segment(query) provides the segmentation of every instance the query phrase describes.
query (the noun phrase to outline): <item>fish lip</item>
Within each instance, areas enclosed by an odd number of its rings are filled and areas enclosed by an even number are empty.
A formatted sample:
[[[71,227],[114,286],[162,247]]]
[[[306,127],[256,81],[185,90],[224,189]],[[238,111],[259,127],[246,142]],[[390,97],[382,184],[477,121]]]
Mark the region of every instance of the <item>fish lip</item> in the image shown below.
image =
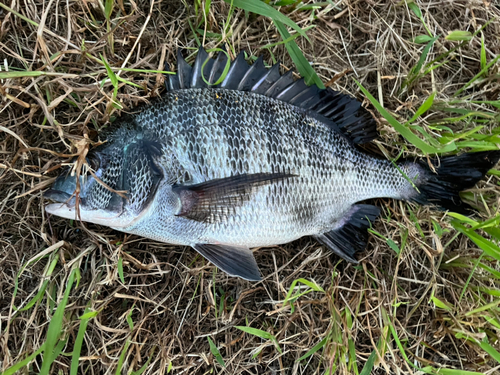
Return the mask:
[[[75,207],[76,202],[76,198],[75,196],[60,190],[53,189],[49,189],[43,194],[44,198],[49,199],[57,203],[61,203],[66,205],[67,207],[71,208]]]
[[[67,219],[74,220],[81,222],[88,222],[109,227],[116,229],[128,227],[130,224],[130,220],[124,222],[121,219],[123,212],[113,215],[99,216],[99,211],[90,211],[83,209],[78,210],[73,206],[71,206],[64,202],[50,203],[44,207],[46,213]],[[73,196],[72,201],[75,199]]]

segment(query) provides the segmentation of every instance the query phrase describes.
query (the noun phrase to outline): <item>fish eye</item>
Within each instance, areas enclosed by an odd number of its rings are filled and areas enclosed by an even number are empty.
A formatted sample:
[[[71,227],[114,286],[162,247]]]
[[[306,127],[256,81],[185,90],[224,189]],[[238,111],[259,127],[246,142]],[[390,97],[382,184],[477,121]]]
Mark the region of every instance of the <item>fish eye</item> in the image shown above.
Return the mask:
[[[87,158],[86,159],[87,163],[91,168],[93,171],[97,171],[99,169],[100,163],[100,158],[95,154],[89,154]]]

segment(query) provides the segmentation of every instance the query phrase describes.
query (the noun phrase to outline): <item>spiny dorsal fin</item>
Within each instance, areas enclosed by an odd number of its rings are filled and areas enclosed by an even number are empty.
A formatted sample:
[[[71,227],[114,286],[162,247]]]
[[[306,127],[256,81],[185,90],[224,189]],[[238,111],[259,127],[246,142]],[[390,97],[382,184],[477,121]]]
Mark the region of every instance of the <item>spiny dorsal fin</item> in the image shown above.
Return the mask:
[[[206,51],[200,47],[193,67],[189,66],[178,51],[177,75],[168,75],[166,86],[168,91],[193,88],[204,88],[208,86],[205,80],[215,87],[233,90],[253,92],[283,101],[301,108],[325,122],[329,121],[355,144],[361,144],[369,142],[377,137],[376,123],[369,112],[363,108],[358,100],[348,95],[335,91],[330,88],[320,89],[315,85],[307,86],[302,78],[294,82],[291,71],[283,75],[279,74],[279,63],[274,65],[269,69],[265,67],[261,55],[251,66],[246,62],[242,51],[231,63],[230,69],[220,85],[213,85],[221,76],[227,61],[226,53],[220,52],[216,60],[209,58]]]
[[[248,65],[245,59],[244,53],[243,51],[238,54],[236,59],[231,62],[230,68],[224,80],[221,84],[221,87],[227,89],[237,89],[238,85],[241,81],[248,69]]]
[[[189,88],[190,87],[190,83],[189,81],[191,76],[191,72],[192,68],[191,67],[184,59],[180,50],[178,50],[177,57],[177,74],[179,82],[180,88],[181,89]]]

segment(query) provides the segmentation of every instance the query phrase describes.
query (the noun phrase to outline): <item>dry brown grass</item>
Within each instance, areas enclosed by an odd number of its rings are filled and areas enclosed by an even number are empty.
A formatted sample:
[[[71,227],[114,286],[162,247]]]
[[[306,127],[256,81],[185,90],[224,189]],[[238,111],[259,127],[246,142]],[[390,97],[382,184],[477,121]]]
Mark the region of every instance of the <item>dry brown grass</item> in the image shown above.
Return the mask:
[[[418,373],[406,360],[389,331],[392,324],[412,364],[420,367],[431,366],[498,374],[498,363],[476,345],[456,336],[457,332],[481,339],[486,328],[492,345],[498,349],[499,330],[478,315],[465,315],[476,307],[497,301],[493,295],[479,295],[476,288],[498,288],[498,280],[482,269],[474,273],[463,298],[459,297],[481,251],[462,235],[456,237],[444,213],[417,207],[412,218],[409,207],[401,202],[379,200],[386,212],[374,229],[398,243],[407,230],[408,242],[399,258],[381,237],[373,236],[359,266],[340,263],[314,241],[306,238],[284,246],[257,250],[256,258],[266,279],[257,285],[217,272],[191,249],[171,246],[120,233],[101,226],[76,223],[44,215],[42,193],[58,173],[59,164],[68,160],[60,155],[85,151],[109,119],[120,114],[111,106],[112,86],[108,80],[102,88],[99,83],[108,76],[99,56],[104,55],[112,67],[162,71],[166,61],[174,69],[176,48],[198,47],[189,24],[197,25],[202,19],[193,5],[180,1],[115,3],[109,30],[101,1],[52,1],[1,0],[26,19],[0,8],[0,63],[14,69],[47,72],[42,76],[2,80],[0,84],[0,295],[0,370],[4,370],[35,352],[46,339],[49,322],[62,298],[71,268],[80,269],[80,284],[71,290],[64,316],[63,337],[69,338],[62,352],[71,354],[85,307],[100,312],[87,323],[78,371],[91,374],[114,373],[124,347],[123,373],[135,372],[150,359],[144,374],[176,373],[291,374],[355,373],[346,356],[349,343],[353,344],[359,371],[381,339],[374,373]],[[409,91],[398,94],[399,87],[421,55],[422,46],[411,42],[416,35],[426,34],[422,24],[406,6],[395,1],[342,1],[315,11],[287,9],[288,15],[302,27],[316,25],[308,33],[311,43],[299,37],[297,43],[324,82],[349,68],[353,71],[335,81],[334,88],[362,98],[352,78],[356,78],[393,113],[407,119],[434,90],[443,102],[479,72],[480,46],[477,37],[454,54],[450,62],[419,80]],[[494,17],[498,19],[484,30],[488,62],[500,53],[500,7],[492,1],[475,0],[417,1],[432,32],[445,35],[451,30],[476,30]],[[293,65],[282,44],[263,51],[260,47],[281,40],[270,19],[234,10],[224,38],[236,51],[245,50],[252,56],[264,55],[269,63],[272,55],[290,69]],[[126,113],[162,93],[162,74],[122,71],[120,76],[143,87],[120,84],[117,98]],[[200,38],[210,49],[221,44],[208,33],[221,33],[230,8],[225,2],[213,1]],[[488,79],[470,90],[471,100],[497,100],[500,92],[498,64]],[[282,303],[294,279],[312,280],[326,291],[306,294],[294,302],[294,311]],[[492,177],[473,191],[483,195],[490,211],[483,217],[493,217],[498,211],[500,196],[499,179]],[[380,118],[381,139],[376,147],[395,157],[405,142],[384,120]],[[275,334],[283,355],[270,342],[240,331],[233,326],[249,326]],[[50,372],[68,374],[71,356],[58,356]],[[227,367],[224,371],[211,354],[207,335],[215,342]],[[296,361],[326,336],[328,344],[306,360]],[[457,44],[439,39],[429,59]],[[37,356],[21,373],[37,373],[41,368],[41,356]],[[450,311],[437,308],[429,301],[432,295],[453,305]],[[49,247],[44,257],[26,267],[19,277],[16,294],[16,276],[28,261]],[[438,238],[434,233],[432,220],[451,231]],[[39,302],[18,313],[44,286]],[[458,131],[472,128],[475,124],[462,121],[452,125]],[[462,107],[471,109],[483,107],[467,101]],[[118,262],[123,262],[124,284],[120,279]],[[409,155],[419,154],[412,145],[406,145]],[[496,122],[492,120],[483,131],[487,135]],[[487,264],[498,271],[499,265],[492,261]],[[48,266],[55,258],[55,268],[48,272]],[[498,309],[491,308],[491,315],[498,318]]]

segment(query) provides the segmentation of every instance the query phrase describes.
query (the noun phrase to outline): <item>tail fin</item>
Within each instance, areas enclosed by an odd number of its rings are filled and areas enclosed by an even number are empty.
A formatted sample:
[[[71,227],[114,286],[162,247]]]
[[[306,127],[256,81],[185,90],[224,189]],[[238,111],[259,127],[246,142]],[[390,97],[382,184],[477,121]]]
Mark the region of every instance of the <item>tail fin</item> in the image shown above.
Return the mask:
[[[416,185],[421,194],[415,192],[414,196],[410,197],[410,200],[424,205],[433,204],[438,206],[444,209],[467,215],[473,213],[473,208],[461,200],[458,192],[471,188],[484,177],[488,170],[489,170],[500,160],[500,150],[490,151],[463,154],[458,156],[454,156],[444,157],[439,160],[432,160],[437,173],[433,172],[429,166],[424,160],[418,163],[421,168],[422,175],[418,178]]]

